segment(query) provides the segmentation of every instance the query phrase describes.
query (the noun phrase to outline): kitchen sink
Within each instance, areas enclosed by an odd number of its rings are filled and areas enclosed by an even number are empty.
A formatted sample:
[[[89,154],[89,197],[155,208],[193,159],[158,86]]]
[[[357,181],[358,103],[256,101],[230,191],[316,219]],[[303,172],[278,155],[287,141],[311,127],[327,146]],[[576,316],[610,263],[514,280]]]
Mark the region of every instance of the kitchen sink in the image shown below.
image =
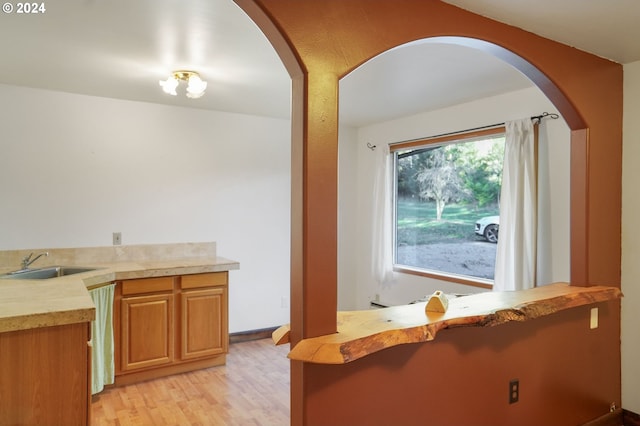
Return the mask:
[[[71,275],[92,271],[98,268],[86,267],[64,266],[52,266],[43,268],[18,271],[10,273],[0,276],[0,278],[11,279],[47,279]]]

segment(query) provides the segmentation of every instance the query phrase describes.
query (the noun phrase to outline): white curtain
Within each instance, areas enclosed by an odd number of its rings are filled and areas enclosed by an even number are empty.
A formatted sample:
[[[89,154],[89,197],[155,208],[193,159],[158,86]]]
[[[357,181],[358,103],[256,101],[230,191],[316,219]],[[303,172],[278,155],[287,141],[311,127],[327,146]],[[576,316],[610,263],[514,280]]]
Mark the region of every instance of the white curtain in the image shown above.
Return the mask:
[[[535,287],[537,218],[537,178],[535,152],[535,137],[534,126],[530,118],[506,122],[506,136],[500,205],[500,223],[495,266],[494,291],[505,291],[526,289]]]
[[[394,278],[393,272],[392,209],[392,157],[387,144],[380,144],[384,146],[374,148],[374,152],[376,156],[376,173],[374,183],[373,199],[372,242],[372,259],[373,277],[381,285],[393,282]]]

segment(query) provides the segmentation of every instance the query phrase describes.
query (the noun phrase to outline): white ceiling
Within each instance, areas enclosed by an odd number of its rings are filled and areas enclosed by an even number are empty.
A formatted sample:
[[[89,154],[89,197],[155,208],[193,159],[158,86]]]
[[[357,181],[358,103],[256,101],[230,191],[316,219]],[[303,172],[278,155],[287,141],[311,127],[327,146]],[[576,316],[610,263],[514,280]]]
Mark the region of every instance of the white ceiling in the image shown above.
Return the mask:
[[[537,0],[533,1],[513,0],[441,0],[445,2],[493,19],[563,43],[622,64],[640,60],[640,0]]]
[[[531,81],[515,69],[491,55],[478,50],[444,42],[439,38],[411,43],[386,52],[372,59],[342,79],[340,87],[340,108],[341,120],[352,125],[359,126],[415,114],[419,112],[437,109],[532,86]]]
[[[2,56],[0,83],[122,99],[284,118],[289,118],[290,80],[282,64],[263,34],[232,0],[59,0],[45,3],[46,12],[38,14],[1,13],[0,18],[0,52]],[[516,71],[490,56],[467,48],[434,42],[419,42],[385,53],[345,78],[341,85],[341,122],[360,125],[459,103],[528,86],[529,82]],[[640,60],[640,0],[538,0],[534,3],[509,0],[445,0],[451,3],[622,63]],[[172,97],[161,92],[158,82],[176,69],[195,69],[210,85],[204,97],[194,100],[182,96]]]
[[[230,0],[59,0],[46,3],[46,13],[37,15],[0,14],[0,49],[1,55],[0,82],[4,83],[124,99],[265,115],[289,115],[289,80],[286,71],[268,42],[251,20]],[[171,71],[184,68],[198,70],[209,84],[209,90],[203,99],[191,100],[183,96],[172,97],[161,92],[158,81],[166,78]]]

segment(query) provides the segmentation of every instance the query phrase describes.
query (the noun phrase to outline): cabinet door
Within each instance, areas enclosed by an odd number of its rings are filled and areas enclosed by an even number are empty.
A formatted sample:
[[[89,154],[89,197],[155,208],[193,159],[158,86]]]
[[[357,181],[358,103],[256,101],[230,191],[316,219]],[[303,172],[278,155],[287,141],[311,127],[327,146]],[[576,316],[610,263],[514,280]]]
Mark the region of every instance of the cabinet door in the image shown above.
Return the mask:
[[[226,353],[228,348],[227,299],[227,287],[215,287],[209,289],[185,291],[181,292],[181,356],[183,360],[208,356]]]
[[[91,377],[88,346],[90,326],[88,322],[7,332],[0,333],[0,425],[87,425],[90,413],[88,403],[90,399],[89,383]]]
[[[121,363],[123,371],[127,371],[155,366],[173,362],[174,334],[173,326],[174,296],[170,293],[130,297],[123,297],[121,301]]]

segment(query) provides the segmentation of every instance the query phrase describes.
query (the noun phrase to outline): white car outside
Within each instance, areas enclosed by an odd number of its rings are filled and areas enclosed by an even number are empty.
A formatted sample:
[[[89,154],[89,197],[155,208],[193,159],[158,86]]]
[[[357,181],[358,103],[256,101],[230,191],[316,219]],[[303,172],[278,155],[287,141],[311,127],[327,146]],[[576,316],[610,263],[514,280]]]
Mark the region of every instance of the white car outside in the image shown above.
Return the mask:
[[[483,237],[488,241],[492,243],[497,243],[498,239],[499,227],[499,216],[488,216],[480,219],[476,222],[475,227],[475,233]]]

